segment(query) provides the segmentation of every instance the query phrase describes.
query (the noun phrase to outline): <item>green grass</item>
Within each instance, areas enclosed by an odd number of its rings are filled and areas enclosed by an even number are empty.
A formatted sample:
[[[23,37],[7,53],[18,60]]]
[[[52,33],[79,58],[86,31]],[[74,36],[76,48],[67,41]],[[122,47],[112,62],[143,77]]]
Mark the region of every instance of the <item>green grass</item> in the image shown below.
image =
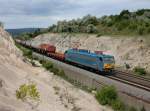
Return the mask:
[[[137,109],[133,107],[131,107],[127,110],[130,111],[137,111]]]
[[[113,100],[111,104],[112,108],[116,111],[125,111],[125,106],[123,102],[121,100],[117,99],[114,101]]]
[[[106,86],[104,87],[98,91],[97,92],[96,96],[95,96],[99,103],[103,105],[109,105],[116,111],[125,111],[125,106],[123,102],[119,100],[117,92],[114,86]]]
[[[111,102],[116,100],[117,98],[117,93],[116,89],[112,86],[105,86],[107,87],[103,87],[101,90],[97,92],[96,97],[96,98],[100,104],[104,105],[108,104],[111,105]]]
[[[25,100],[28,98],[35,100],[39,100],[40,99],[40,95],[37,89],[35,84],[30,84],[26,85],[28,84],[24,84],[20,86],[18,90],[16,90],[16,95],[17,99],[20,99],[24,101]]]
[[[142,76],[147,74],[146,70],[145,69],[138,66],[139,67],[135,67],[134,70],[134,72],[139,75],[143,75]]]
[[[61,69],[57,68],[57,66],[52,63],[53,62],[42,60],[40,60],[40,62],[45,69],[49,71],[54,73],[54,75],[57,75],[65,78],[66,77],[65,72]]]
[[[32,54],[32,50],[26,48],[17,43],[14,44],[17,46],[21,51],[22,49],[23,55],[24,56],[30,59],[33,59]]]

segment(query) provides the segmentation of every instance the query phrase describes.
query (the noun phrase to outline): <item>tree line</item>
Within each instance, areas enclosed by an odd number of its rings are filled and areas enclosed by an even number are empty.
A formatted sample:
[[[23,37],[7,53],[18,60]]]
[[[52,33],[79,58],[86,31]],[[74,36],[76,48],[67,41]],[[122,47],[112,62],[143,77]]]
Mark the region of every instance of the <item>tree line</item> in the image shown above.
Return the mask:
[[[150,34],[150,9],[140,9],[142,10],[138,10],[135,12],[131,12],[128,10],[124,10],[118,15],[103,16],[99,18],[94,16],[88,15],[84,16],[83,18],[73,19],[68,21],[64,20],[62,21],[58,21],[57,24],[55,24],[51,26],[48,28],[48,32],[55,32],[59,33],[63,32],[76,33],[91,33],[110,34],[136,34],[141,35]]]

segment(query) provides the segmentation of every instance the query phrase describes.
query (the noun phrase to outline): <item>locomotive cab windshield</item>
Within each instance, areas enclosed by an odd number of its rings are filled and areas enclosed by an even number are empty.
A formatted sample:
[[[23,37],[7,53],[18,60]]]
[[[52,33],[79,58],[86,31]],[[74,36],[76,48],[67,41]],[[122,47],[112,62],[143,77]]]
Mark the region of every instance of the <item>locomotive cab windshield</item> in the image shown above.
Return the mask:
[[[115,62],[114,57],[104,57],[103,60],[105,63],[114,63]]]
[[[111,57],[103,57],[104,70],[107,70],[105,71],[109,70],[113,70],[114,69],[115,61],[113,56],[109,56]]]

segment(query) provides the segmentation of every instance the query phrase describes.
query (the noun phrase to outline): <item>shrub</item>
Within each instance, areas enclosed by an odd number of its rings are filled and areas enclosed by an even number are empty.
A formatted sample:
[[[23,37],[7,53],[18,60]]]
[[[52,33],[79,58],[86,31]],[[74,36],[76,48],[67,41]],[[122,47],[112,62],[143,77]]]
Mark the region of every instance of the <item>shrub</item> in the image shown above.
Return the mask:
[[[146,73],[145,69],[138,66],[139,67],[135,67],[134,70],[135,73],[141,75],[146,75]]]
[[[143,15],[146,10],[144,9],[140,9],[142,10],[139,10],[135,13],[140,16]]]
[[[120,14],[121,17],[127,14],[128,15],[131,13],[127,10],[123,10]]]
[[[59,69],[57,67],[53,67],[50,71],[54,73],[55,75],[59,75]]]
[[[59,73],[59,74],[61,77],[65,77],[65,73],[64,70],[60,70]]]
[[[130,106],[129,111],[137,111],[137,109],[133,107],[131,107]]]
[[[142,27],[139,27],[138,29],[138,33],[139,35],[143,35],[144,34],[144,30],[146,30]]]
[[[39,61],[39,62],[41,61],[37,58],[39,57],[33,57],[33,59]]]
[[[28,50],[25,56],[29,58],[30,59],[34,58],[32,56],[32,51],[30,50]]]
[[[97,32],[96,26],[92,25],[94,24],[89,24],[87,27],[86,32],[89,33],[93,33]]]
[[[147,29],[147,33],[150,33],[150,25]]]
[[[25,99],[30,98],[35,100],[39,100],[40,97],[39,92],[38,92],[35,84],[30,84],[28,85],[24,84],[20,86],[18,90],[16,90],[16,95],[17,99],[20,99],[24,101]]]
[[[62,70],[60,70],[51,62],[43,60],[40,60],[40,62],[46,70],[48,70],[52,72],[56,75],[63,77],[65,77],[65,72]]]
[[[44,65],[42,64],[46,62],[43,60],[39,60],[40,64]]]
[[[126,63],[125,64],[126,69],[130,69],[130,65]]]
[[[100,103],[103,105],[109,104],[110,105],[113,100],[114,102],[117,98],[117,93],[116,89],[112,86],[107,86],[103,87],[100,91],[97,92],[96,97],[96,98],[99,102]]]
[[[51,70],[54,66],[52,65],[54,64],[48,61],[41,61],[42,64],[44,68],[48,69],[46,70]]]
[[[116,111],[124,111],[125,110],[125,106],[123,102],[118,99],[114,101],[113,101],[111,105],[112,105],[112,108]]]
[[[143,106],[140,111],[145,111],[147,110],[143,107],[145,106]]]
[[[27,95],[28,88],[26,84],[24,84],[20,86],[19,90],[16,90],[16,95],[17,99],[19,99],[24,100]]]
[[[108,27],[111,27],[113,24],[112,20],[111,22],[110,20],[107,24]]]
[[[22,50],[23,54],[23,56],[28,57],[26,58],[32,59],[33,58],[32,55],[32,51],[28,49],[23,47],[20,45],[16,43],[16,45],[18,48]]]
[[[119,23],[115,26],[117,26],[117,30],[120,31],[124,30],[129,24],[127,21],[123,21]]]
[[[130,24],[128,28],[131,30],[137,30],[137,24],[135,23],[131,23],[133,24]]]
[[[29,94],[29,95],[31,98],[37,100],[35,99],[39,99],[40,96],[38,91],[37,90],[36,85],[34,84],[30,84],[29,86],[28,84]]]
[[[96,37],[101,37],[102,35],[102,33],[98,33]]]

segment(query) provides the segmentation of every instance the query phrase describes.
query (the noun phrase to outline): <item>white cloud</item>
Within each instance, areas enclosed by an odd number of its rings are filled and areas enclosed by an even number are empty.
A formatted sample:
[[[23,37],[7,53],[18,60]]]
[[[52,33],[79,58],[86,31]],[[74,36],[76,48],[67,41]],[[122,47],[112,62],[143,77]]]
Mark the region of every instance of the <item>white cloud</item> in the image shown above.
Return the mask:
[[[30,0],[30,2],[26,0],[0,0],[1,7],[0,8],[0,21],[4,21],[6,28],[33,27],[46,27],[53,23],[55,23],[59,20],[77,18],[83,16],[87,14],[93,14],[91,15],[101,16],[107,14],[107,15],[112,14],[118,14],[121,10],[126,9],[128,9],[132,11],[135,10],[143,8],[149,8],[150,6],[150,1],[148,0]]]

